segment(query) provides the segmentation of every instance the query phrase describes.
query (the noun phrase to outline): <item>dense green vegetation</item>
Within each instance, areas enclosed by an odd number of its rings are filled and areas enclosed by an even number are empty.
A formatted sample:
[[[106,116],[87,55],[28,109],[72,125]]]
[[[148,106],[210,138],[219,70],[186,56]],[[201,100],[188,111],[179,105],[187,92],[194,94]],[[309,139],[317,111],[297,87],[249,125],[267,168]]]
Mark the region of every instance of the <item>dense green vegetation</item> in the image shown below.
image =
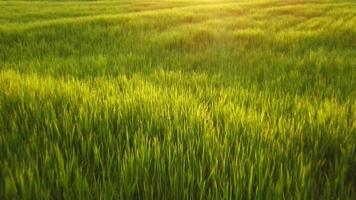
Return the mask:
[[[0,1],[0,199],[220,199],[356,199],[356,1],[324,1],[222,1],[204,0],[63,2]]]

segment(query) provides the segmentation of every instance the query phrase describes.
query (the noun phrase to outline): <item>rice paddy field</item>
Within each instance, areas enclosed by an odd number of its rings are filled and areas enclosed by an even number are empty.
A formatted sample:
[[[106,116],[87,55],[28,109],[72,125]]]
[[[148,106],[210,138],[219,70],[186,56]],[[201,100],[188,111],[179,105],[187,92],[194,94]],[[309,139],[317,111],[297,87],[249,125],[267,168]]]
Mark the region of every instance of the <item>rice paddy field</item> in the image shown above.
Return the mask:
[[[201,0],[121,0],[117,1],[0,1],[0,199],[223,199],[356,199],[356,0],[269,0],[265,1]]]

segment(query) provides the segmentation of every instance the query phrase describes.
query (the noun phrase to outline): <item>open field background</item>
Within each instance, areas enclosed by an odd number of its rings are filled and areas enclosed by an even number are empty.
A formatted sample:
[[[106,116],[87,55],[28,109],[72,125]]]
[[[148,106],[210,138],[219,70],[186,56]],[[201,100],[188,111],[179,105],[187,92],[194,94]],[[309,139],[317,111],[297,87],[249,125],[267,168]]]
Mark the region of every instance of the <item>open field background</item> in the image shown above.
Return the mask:
[[[284,1],[224,1],[200,0],[188,1],[151,1],[0,1],[0,199],[111,199],[332,199],[356,199],[356,2],[351,0],[319,1],[288,0]]]

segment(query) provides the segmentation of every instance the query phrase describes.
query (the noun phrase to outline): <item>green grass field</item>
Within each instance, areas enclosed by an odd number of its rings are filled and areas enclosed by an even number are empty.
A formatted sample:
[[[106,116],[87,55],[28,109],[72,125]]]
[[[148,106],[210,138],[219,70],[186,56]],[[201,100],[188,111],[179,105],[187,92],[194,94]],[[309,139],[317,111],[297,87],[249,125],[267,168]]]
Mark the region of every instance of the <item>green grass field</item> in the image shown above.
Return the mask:
[[[0,1],[0,199],[232,199],[356,199],[356,0],[276,0],[272,1],[194,0],[122,0],[115,1]]]

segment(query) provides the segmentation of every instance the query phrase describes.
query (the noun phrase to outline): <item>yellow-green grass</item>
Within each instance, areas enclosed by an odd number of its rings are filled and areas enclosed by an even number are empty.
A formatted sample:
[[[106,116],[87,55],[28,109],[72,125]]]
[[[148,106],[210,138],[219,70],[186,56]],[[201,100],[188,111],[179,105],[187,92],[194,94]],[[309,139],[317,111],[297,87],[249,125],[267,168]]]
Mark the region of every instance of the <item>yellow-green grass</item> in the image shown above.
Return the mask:
[[[268,1],[158,0],[154,1],[2,1],[0,7],[0,199],[243,199],[356,199],[356,4],[351,0],[317,1]]]

